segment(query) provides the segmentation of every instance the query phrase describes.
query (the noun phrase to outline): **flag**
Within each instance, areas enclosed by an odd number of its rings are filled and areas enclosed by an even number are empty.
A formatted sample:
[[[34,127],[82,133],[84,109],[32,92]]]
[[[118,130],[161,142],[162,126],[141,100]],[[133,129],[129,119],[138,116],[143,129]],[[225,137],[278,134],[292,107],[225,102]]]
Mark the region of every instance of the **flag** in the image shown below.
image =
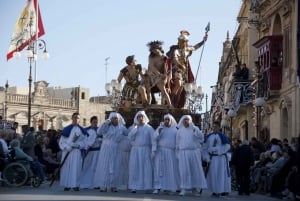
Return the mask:
[[[7,60],[8,60],[13,57],[14,52],[23,50],[29,43],[31,40],[35,40],[45,34],[43,25],[40,12],[39,7],[37,3],[37,0],[28,0],[19,17],[14,28],[12,37],[9,45],[9,49],[7,55]]]

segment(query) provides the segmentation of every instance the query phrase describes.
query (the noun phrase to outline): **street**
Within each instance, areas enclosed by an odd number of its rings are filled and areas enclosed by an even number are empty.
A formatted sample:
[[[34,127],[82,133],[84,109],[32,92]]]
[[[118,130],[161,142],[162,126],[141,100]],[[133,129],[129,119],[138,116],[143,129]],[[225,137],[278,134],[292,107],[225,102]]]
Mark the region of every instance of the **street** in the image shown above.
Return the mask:
[[[187,201],[185,200],[193,201],[200,200],[204,201],[211,200],[239,200],[250,201],[257,200],[272,201],[279,200],[265,195],[256,194],[252,194],[249,196],[238,196],[236,191],[231,192],[229,196],[217,198],[211,197],[211,193],[206,190],[204,190],[201,196],[195,196],[190,193],[184,196],[172,195],[166,195],[162,193],[158,195],[148,194],[139,191],[135,194],[133,194],[129,191],[122,190],[118,192],[114,193],[108,192],[100,192],[99,190],[89,189],[82,189],[77,192],[71,190],[67,192],[63,191],[63,188],[58,185],[57,181],[50,189],[49,183],[43,184],[40,187],[36,188],[29,186],[24,186],[16,188],[13,188],[5,186],[0,186],[0,200],[6,200],[4,201],[13,200],[92,200],[115,201],[149,201],[153,200],[158,201]]]

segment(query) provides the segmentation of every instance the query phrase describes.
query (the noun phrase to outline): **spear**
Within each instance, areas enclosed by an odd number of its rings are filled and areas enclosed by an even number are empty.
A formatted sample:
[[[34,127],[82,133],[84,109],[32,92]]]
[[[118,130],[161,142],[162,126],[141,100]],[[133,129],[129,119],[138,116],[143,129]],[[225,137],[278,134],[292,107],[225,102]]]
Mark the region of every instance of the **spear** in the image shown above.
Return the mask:
[[[204,40],[203,46],[200,57],[198,66],[196,74],[195,83],[197,80],[198,74],[200,67],[201,62],[204,49],[205,45],[206,40],[205,42]],[[208,22],[207,26],[205,28],[205,36],[210,30],[210,22]]]

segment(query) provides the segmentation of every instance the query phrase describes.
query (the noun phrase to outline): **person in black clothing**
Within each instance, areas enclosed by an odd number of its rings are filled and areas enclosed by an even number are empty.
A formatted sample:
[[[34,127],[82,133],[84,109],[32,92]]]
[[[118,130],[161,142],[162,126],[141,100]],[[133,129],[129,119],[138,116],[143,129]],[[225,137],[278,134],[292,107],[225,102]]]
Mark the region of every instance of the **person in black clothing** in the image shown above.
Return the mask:
[[[240,79],[244,80],[248,80],[249,78],[249,70],[246,65],[247,64],[243,63],[242,66],[240,73]]]
[[[59,151],[60,153],[60,149],[58,143],[59,137],[59,133],[55,130],[49,129],[47,133],[48,140],[46,140],[44,141],[46,148],[47,149],[51,149],[53,154],[54,154],[56,159],[59,159],[58,154]]]
[[[39,137],[36,141],[36,146],[35,144],[34,149],[35,155],[36,155],[38,160],[41,164],[45,166],[45,172],[48,174],[53,174],[56,168],[60,167],[59,166],[58,164],[54,164],[50,163],[46,160],[44,158],[44,149],[43,137]]]
[[[249,142],[246,140],[244,140],[241,145],[241,146],[236,149],[233,153],[231,162],[235,169],[238,186],[238,194],[241,195],[245,194],[246,195],[250,195],[250,167],[254,165],[254,157],[253,152],[249,145]]]
[[[241,69],[240,64],[236,64],[235,67],[235,72],[232,74],[233,76],[236,80],[240,80],[241,74]]]
[[[259,160],[260,156],[260,154],[266,151],[266,147],[259,141],[258,140],[256,137],[252,137],[251,139],[251,143],[250,144],[252,149],[254,153],[254,156],[255,160]]]
[[[296,158],[296,170],[297,168],[295,179],[295,183],[296,183],[295,187],[294,192],[293,192],[295,196],[295,200],[300,200],[300,135],[299,133],[298,140],[297,148],[296,151],[297,149]]]

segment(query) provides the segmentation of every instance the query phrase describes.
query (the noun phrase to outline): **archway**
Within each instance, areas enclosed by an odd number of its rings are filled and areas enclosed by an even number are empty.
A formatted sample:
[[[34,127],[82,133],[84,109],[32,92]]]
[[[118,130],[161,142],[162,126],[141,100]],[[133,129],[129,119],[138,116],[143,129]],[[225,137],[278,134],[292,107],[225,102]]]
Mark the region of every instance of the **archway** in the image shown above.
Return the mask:
[[[282,25],[281,18],[279,14],[276,14],[274,21],[272,35],[282,35]]]

